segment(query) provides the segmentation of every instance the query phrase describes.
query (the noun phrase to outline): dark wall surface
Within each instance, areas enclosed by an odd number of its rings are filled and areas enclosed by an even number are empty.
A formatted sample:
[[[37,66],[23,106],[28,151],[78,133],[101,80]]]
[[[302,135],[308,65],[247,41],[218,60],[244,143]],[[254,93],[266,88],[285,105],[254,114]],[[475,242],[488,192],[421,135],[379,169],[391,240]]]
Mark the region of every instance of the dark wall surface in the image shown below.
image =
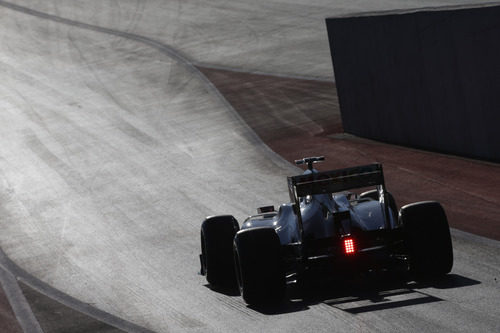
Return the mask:
[[[344,129],[347,133],[402,145],[500,162],[500,6],[481,8],[380,15],[356,17],[330,18],[326,20]]]

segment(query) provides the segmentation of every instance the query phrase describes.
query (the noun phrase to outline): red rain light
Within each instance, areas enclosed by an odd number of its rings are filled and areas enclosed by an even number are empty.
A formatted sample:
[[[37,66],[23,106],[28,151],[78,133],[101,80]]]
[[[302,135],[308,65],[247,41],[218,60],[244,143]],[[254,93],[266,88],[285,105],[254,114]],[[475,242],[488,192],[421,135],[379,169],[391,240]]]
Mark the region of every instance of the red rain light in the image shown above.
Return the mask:
[[[345,239],[344,240],[344,246],[345,254],[353,254],[355,251],[355,247],[354,240],[351,238],[347,238]]]

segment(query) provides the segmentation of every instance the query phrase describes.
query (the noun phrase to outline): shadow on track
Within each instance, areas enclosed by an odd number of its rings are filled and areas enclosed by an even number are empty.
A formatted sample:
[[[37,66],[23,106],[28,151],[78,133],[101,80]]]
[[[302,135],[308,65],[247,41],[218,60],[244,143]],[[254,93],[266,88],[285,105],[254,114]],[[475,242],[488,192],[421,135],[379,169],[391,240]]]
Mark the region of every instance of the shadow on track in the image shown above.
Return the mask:
[[[308,310],[312,306],[323,303],[332,307],[355,315],[361,313],[405,307],[414,305],[447,301],[419,290],[426,288],[447,289],[458,288],[480,284],[482,282],[456,274],[449,274],[437,280],[415,282],[404,276],[381,276],[360,278],[349,281],[326,281],[307,283],[301,288],[295,285],[289,285],[287,300],[279,305],[253,306],[247,306],[251,309],[266,315],[277,315]],[[235,289],[220,290],[205,285],[212,290],[230,296],[238,296],[239,292]]]
[[[481,282],[455,274],[450,274],[436,280],[416,282],[411,280],[406,276],[387,276],[367,277],[347,282],[336,282],[318,285],[303,292],[302,301],[309,305],[322,303],[353,314],[396,308],[421,304],[439,302],[445,300],[417,289],[433,287],[439,289],[446,289],[457,288],[479,284]]]
[[[237,287],[225,287],[225,288],[213,286],[209,284],[206,284],[203,286],[215,292],[222,294],[226,296],[234,297],[236,296],[240,296],[240,293]]]

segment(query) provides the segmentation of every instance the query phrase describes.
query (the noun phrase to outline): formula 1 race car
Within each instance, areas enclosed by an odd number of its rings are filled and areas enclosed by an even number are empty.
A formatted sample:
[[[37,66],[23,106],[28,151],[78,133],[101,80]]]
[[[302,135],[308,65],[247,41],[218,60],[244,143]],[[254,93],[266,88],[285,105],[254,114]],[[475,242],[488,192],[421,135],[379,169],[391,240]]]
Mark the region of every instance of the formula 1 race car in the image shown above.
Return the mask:
[[[449,227],[444,210],[438,202],[428,201],[406,205],[398,211],[394,199],[385,187],[382,165],[374,164],[324,172],[319,172],[313,168],[313,163],[322,161],[325,157],[311,157],[297,160],[295,164],[307,164],[308,168],[302,175],[287,178],[291,203],[281,205],[277,211],[271,206],[258,208],[258,215],[248,217],[240,227],[234,216],[228,215],[207,217],[201,225],[201,272],[214,287],[226,287],[237,286],[246,303],[257,305],[284,300],[287,284],[300,282],[306,276],[338,276],[348,277],[358,273],[374,270],[391,270],[403,268],[416,280],[433,278],[450,273],[453,263],[453,255]],[[374,188],[357,195],[346,190]]]

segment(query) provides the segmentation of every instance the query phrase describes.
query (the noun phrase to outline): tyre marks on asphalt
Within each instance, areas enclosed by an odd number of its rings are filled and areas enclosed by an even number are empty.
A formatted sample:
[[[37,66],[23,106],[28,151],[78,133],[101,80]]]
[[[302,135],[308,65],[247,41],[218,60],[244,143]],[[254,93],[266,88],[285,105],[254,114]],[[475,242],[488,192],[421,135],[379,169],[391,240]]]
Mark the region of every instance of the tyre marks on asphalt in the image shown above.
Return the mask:
[[[40,160],[57,173],[66,181],[66,183],[76,191],[80,191],[85,188],[83,185],[85,181],[78,173],[49,149],[39,138],[35,133],[30,130],[26,130],[24,136],[26,145]]]
[[[87,160],[83,159],[84,165],[77,164],[74,169],[70,159],[74,156],[76,161],[80,161],[80,156],[75,156],[71,153],[67,155],[64,149],[70,148],[64,142],[69,142],[78,146],[71,148],[76,148],[77,152],[82,152],[86,154],[93,152],[86,149],[85,144],[91,144],[96,146],[99,151],[99,155],[104,152],[106,147],[113,145],[108,141],[102,142],[102,137],[95,138],[91,136],[94,131],[91,122],[85,121],[82,125],[78,121],[74,122],[67,116],[66,109],[61,115],[47,107],[47,112],[46,116],[58,116],[57,120],[63,122],[62,133],[59,126],[54,126],[59,130],[51,132],[50,129],[51,122],[47,122],[48,127],[43,127],[49,133],[44,133],[44,131],[26,130],[22,142],[29,151],[34,153],[32,155],[28,154],[30,159],[40,159],[35,164],[43,164],[42,171],[46,167],[50,168],[62,178],[78,194],[85,198],[78,198],[77,204],[79,209],[82,204],[86,204],[87,199],[94,199],[101,202],[98,206],[106,204],[97,196],[103,192],[96,189],[95,193],[88,193],[89,188],[88,186],[89,182],[83,180],[82,177],[86,180],[87,170],[85,167]],[[113,30],[90,26],[82,23],[70,21],[53,16],[31,10],[25,9],[19,6],[0,1],[0,5],[2,5],[39,18],[46,19],[76,27],[109,34],[130,39],[134,42],[139,42],[149,47],[153,47],[155,50],[174,58],[181,66],[183,73],[187,70],[190,74],[189,79],[183,82],[184,86],[179,86],[178,90],[188,90],[193,87],[190,81],[195,80],[197,81],[195,86],[198,93],[201,89],[197,86],[204,86],[204,96],[207,91],[212,94],[211,99],[214,95],[220,100],[215,104],[219,107],[222,100],[222,111],[216,111],[217,114],[213,117],[217,118],[219,113],[222,120],[220,123],[216,121],[212,124],[213,128],[201,128],[207,124],[205,119],[206,115],[206,111],[203,107],[196,105],[200,119],[196,123],[191,119],[192,124],[185,124],[190,128],[194,127],[203,133],[192,133],[195,135],[199,135],[202,140],[206,135],[210,135],[215,128],[221,128],[227,123],[231,124],[232,139],[235,139],[233,144],[237,145],[242,142],[246,144],[244,149],[252,150],[255,149],[259,152],[262,152],[262,143],[258,137],[250,130],[246,126],[235,112],[234,113],[228,104],[224,104],[225,100],[204,76],[199,73],[197,69],[190,65],[189,61],[185,59],[174,50],[165,45],[144,37],[128,34]],[[164,321],[171,323],[174,327],[178,327],[190,329],[198,329],[207,326],[196,318],[200,315],[196,313],[192,317],[190,313],[193,305],[180,302],[180,298],[185,299],[184,295],[180,296],[178,295],[181,291],[175,288],[173,299],[162,298],[160,304],[155,305],[161,309],[151,314],[147,314],[152,316],[157,314],[158,312],[163,313],[166,318],[161,318],[157,317],[152,319],[156,323]],[[186,230],[186,226],[179,223],[173,224],[164,224],[180,230],[177,242],[172,242],[180,246],[170,246],[178,251],[184,250],[184,253],[190,253],[192,250],[192,244],[189,242],[183,242],[180,238],[190,234],[190,229]],[[42,283],[43,288],[33,288],[38,292],[51,296],[60,301],[61,299],[68,303],[66,296],[46,285],[32,277],[30,277],[30,283],[25,283],[33,287],[33,284]],[[74,303],[79,303],[74,299],[70,302],[70,307],[75,308],[82,312],[101,319],[108,324],[110,320],[109,315],[103,314],[97,310],[89,306],[83,306]],[[217,165],[231,171],[229,177],[238,177],[241,167],[241,162],[234,163],[228,160],[221,160],[220,156],[216,156],[218,161]],[[268,154],[270,158],[262,164],[274,167],[278,164],[284,166],[288,169],[292,169],[289,165],[275,154],[264,147],[264,154]],[[56,242],[50,247],[58,247],[53,252],[60,257],[75,261],[75,255],[75,252],[69,251],[63,246]],[[48,275],[53,274],[59,269],[62,271],[66,269],[70,263],[57,262],[55,267],[45,267],[38,270],[37,273],[43,274],[43,270],[46,269],[50,272]],[[94,227],[93,223],[85,223],[85,219],[93,220],[95,216],[78,216],[79,221],[71,221],[73,226],[79,227],[81,225],[87,228]],[[162,275],[157,281],[167,281],[167,289],[176,287],[169,284],[176,284],[179,277],[175,276],[171,279],[167,279]],[[139,294],[134,295],[132,289],[123,288],[120,293],[128,293],[132,294],[132,298],[135,297],[141,301],[144,296]],[[137,132],[127,127],[118,126],[118,130],[122,129],[125,134],[132,134],[128,136],[136,136]],[[162,157],[157,161],[159,165],[163,162],[168,162],[161,166],[162,169],[169,166],[168,164],[176,164],[176,161],[166,161],[166,157]],[[177,186],[183,187],[182,181],[182,177],[177,177],[169,184]],[[136,194],[140,198],[137,203],[141,210],[146,208],[151,206],[148,204],[141,204],[145,199]],[[51,198],[47,198],[52,194],[46,191],[39,191],[44,200],[50,202]],[[51,225],[48,222],[44,232],[49,234],[55,231],[49,227],[55,224],[52,218]],[[108,221],[111,223],[118,221],[126,221],[128,217],[119,215],[112,221]],[[78,242],[84,241],[79,232],[69,233],[74,238],[79,238]],[[107,280],[103,275],[100,282],[106,285],[113,285],[112,281]],[[225,193],[231,190],[226,187],[222,188],[221,184],[215,184],[219,190]],[[248,309],[246,314],[257,315],[260,319],[263,316],[252,310]],[[159,233],[159,230],[156,230],[155,237],[166,241],[165,236],[162,237]],[[222,175],[216,176],[216,181],[229,176],[227,172]],[[56,211],[54,216],[63,216],[67,218],[64,212]],[[203,186],[207,186],[207,192],[212,189],[210,185],[206,180]],[[175,206],[175,202],[169,202],[169,209],[173,210]],[[129,187],[122,193],[134,192],[128,183]],[[164,296],[168,292],[164,290],[158,290],[158,293]],[[29,163],[34,168],[37,176],[41,176],[39,168],[35,168]],[[189,169],[182,172],[184,176],[194,170]],[[170,238],[176,238],[176,235],[172,232],[168,232]],[[48,177],[48,182],[53,181],[59,177]],[[111,138],[105,137],[106,139],[117,140],[122,138],[117,138],[111,135]],[[226,146],[231,144],[231,143],[224,142],[222,146],[223,151]],[[71,199],[72,192],[68,190],[67,198]],[[139,220],[141,216],[135,210],[134,214]],[[60,198],[56,198],[56,206],[58,202],[65,202]],[[38,216],[32,217],[35,223],[38,223]],[[204,318],[208,322],[213,322],[214,318]],[[184,121],[188,116],[183,115],[179,121]],[[221,141],[223,138],[215,136],[215,141]],[[38,213],[43,221],[43,214],[36,210],[37,215]],[[130,231],[130,237],[139,237]],[[247,326],[251,325],[252,319],[248,319]],[[134,159],[129,154],[124,159]],[[246,192],[246,189],[235,189],[241,192]],[[85,256],[76,258],[76,260],[83,260]],[[114,260],[114,264],[119,265],[119,260]],[[186,110],[178,107],[177,112]],[[123,230],[126,226],[120,225],[120,230]],[[68,135],[73,135],[74,137],[68,140]],[[141,162],[133,161],[128,161],[132,164]],[[35,204],[39,204],[39,200],[33,200]],[[142,279],[138,279],[137,284],[142,283]],[[208,150],[207,155],[215,154]],[[162,327],[161,330],[168,330],[168,327]],[[179,102],[188,104],[183,99]],[[30,293],[36,300],[35,293]],[[229,323],[222,323],[222,328]],[[236,155],[245,157],[244,153]],[[41,184],[50,188],[47,183]],[[181,212],[176,215],[184,215],[185,213]],[[56,139],[63,137],[63,140],[59,141]],[[155,172],[156,170],[149,170],[146,172]],[[239,203],[243,207],[247,206],[243,203]],[[125,256],[122,252],[117,256]],[[146,280],[150,280],[152,276],[148,276]],[[257,181],[264,182],[260,177]],[[97,234],[102,230],[93,231]],[[112,318],[111,322],[116,321],[116,318]],[[79,215],[76,209],[73,213]],[[114,217],[108,216],[105,218],[110,219]],[[97,288],[104,288],[100,284]],[[103,256],[109,255],[106,253],[102,253]],[[50,87],[51,89],[55,89],[56,85],[54,83],[54,88]],[[55,94],[61,95],[56,90]],[[82,117],[87,116],[82,112]],[[233,303],[230,308],[235,308]],[[228,117],[232,121],[226,121]],[[209,182],[215,182],[212,178]],[[192,216],[192,214],[186,214],[186,216]],[[180,275],[185,274],[181,270]],[[65,185],[58,188],[62,187],[65,191]],[[159,283],[160,289],[163,284]],[[217,173],[211,170],[208,172]],[[224,105],[228,107],[226,111]],[[41,237],[43,242],[47,242]],[[112,266],[108,268],[112,271]],[[148,302],[153,302],[150,298]],[[204,123],[201,121],[203,116]],[[52,266],[53,261],[49,262]],[[123,177],[125,180],[129,177]],[[175,201],[180,199],[176,197]],[[146,239],[147,242],[152,239]],[[134,270],[140,270],[135,267]],[[120,306],[115,304],[116,308]],[[123,325],[117,325],[122,328]],[[215,145],[220,146],[217,142]],[[154,199],[149,201],[155,202]],[[38,89],[37,85],[34,89]],[[157,299],[159,295],[155,295]],[[137,318],[137,314],[133,315]],[[169,153],[169,150],[164,151]],[[123,170],[118,171],[123,173]],[[184,281],[184,276],[181,277]],[[74,140],[78,138],[81,140]],[[93,182],[91,181],[91,188]],[[232,181],[236,184],[238,182]],[[119,271],[118,266],[116,270]],[[189,103],[193,103],[191,100]],[[211,156],[209,158],[215,158]],[[206,204],[210,206],[208,202]],[[74,257],[70,257],[72,254]],[[172,265],[171,261],[169,264]],[[97,125],[102,126],[102,124]],[[122,156],[117,156],[123,158]],[[134,220],[133,222],[138,222]],[[203,318],[203,313],[201,316]]]

